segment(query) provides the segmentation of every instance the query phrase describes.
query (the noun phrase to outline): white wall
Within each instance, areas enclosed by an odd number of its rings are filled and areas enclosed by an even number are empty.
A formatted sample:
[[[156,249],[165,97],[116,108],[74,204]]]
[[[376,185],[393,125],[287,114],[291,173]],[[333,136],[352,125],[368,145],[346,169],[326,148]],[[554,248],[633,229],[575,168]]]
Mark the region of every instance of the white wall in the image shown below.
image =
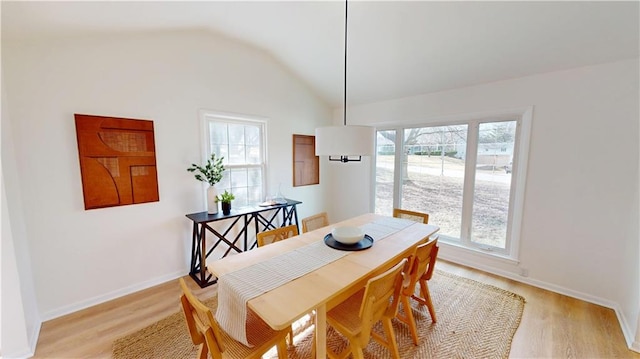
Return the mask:
[[[24,298],[20,289],[20,277],[18,273],[18,265],[16,261],[17,255],[11,230],[11,225],[8,216],[2,215],[2,285],[1,289],[3,298],[2,302],[1,341],[3,345],[1,353],[4,353],[4,357],[20,357],[28,356],[31,350],[29,332],[26,325],[36,323],[33,321],[28,321],[25,315],[25,305],[22,303]],[[8,208],[6,200],[4,182],[2,184],[2,209],[4,215]]]
[[[636,331],[640,296],[638,207],[639,105],[639,64],[637,59],[534,76],[443,92],[356,106],[349,109],[349,124],[367,124],[422,121],[427,123],[443,116],[534,106],[528,173],[522,228],[519,266],[478,255],[443,245],[440,253],[443,257],[607,306],[616,309],[629,346]],[[348,198],[351,207],[336,208],[338,220],[370,210],[371,189],[360,185],[370,174],[370,166],[348,167],[330,166],[332,176],[343,185],[332,187],[332,198]],[[529,278],[519,277],[521,268],[529,269]]]
[[[0,339],[2,344],[0,357],[10,358],[15,357],[25,357],[34,350],[40,326],[40,318],[37,306],[31,268],[31,264],[26,234],[24,211],[19,191],[20,183],[16,169],[17,165],[15,159],[11,125],[9,119],[4,82],[2,82],[2,119],[1,123],[2,147],[2,174],[0,178],[2,191],[1,222],[2,230],[0,246],[2,250],[0,271],[1,283],[0,290],[3,299],[0,308],[2,314]],[[8,188],[18,189],[18,191],[8,191]]]
[[[185,214],[205,210],[201,185],[185,170],[191,162],[202,162],[198,111],[203,109],[268,117],[268,182],[272,191],[281,182],[284,195],[304,202],[299,207],[300,217],[320,211],[326,204],[326,174],[322,173],[321,185],[292,188],[292,133],[313,134],[314,128],[330,121],[331,113],[328,107],[303,84],[267,54],[232,40],[203,32],[191,31],[144,34],[91,35],[16,43],[2,43],[4,79],[15,146],[15,158],[21,189],[7,184],[7,193],[19,193],[25,209],[26,237],[29,246],[39,310],[45,320],[183,275],[188,273],[191,225]],[[149,119],[154,121],[160,197],[159,202],[84,211],[73,113]]]

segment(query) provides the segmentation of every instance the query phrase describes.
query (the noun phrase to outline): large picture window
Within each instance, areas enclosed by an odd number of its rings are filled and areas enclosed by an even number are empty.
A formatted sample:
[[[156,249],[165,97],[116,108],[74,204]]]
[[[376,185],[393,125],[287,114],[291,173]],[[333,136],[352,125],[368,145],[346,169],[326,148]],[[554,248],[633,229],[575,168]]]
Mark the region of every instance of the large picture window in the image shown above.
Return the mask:
[[[205,149],[205,159],[215,152],[216,156],[224,157],[225,170],[221,182],[215,185],[219,192],[226,190],[235,195],[234,205],[239,207],[256,204],[264,201],[265,176],[265,120],[207,112],[202,112]]]
[[[526,160],[530,111],[523,111],[507,114],[451,119],[436,125],[415,125],[392,128],[379,128],[377,135],[377,151],[375,165],[375,188],[374,193],[375,213],[389,214],[394,207],[430,213],[430,222],[439,226],[441,240],[456,245],[489,252],[516,259],[524,186],[524,170],[521,166]]]

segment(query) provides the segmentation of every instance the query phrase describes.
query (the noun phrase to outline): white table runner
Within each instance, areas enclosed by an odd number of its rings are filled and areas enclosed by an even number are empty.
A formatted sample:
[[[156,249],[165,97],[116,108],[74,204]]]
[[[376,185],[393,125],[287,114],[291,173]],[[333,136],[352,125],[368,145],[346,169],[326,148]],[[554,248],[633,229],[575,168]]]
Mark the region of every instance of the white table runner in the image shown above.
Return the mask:
[[[361,227],[365,233],[372,237],[374,241],[379,240],[386,237],[407,227],[415,222],[410,220],[404,219],[395,218],[389,217],[391,218],[383,218],[366,224]]]
[[[246,328],[247,302],[251,299],[307,274],[348,254],[349,252],[337,250],[327,246],[322,240],[313,243],[276,256],[270,259],[221,276],[218,280],[218,307],[216,313],[216,318],[222,329],[235,339],[247,346],[253,346],[247,341]],[[376,241],[382,239],[415,223],[409,220],[393,218],[383,218],[362,226],[363,230]]]

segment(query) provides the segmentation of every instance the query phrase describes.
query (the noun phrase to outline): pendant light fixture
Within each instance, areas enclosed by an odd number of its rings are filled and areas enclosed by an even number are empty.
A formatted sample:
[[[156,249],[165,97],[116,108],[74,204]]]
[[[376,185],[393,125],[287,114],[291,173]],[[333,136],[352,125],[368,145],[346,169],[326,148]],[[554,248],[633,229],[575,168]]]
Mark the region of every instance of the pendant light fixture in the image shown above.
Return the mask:
[[[374,152],[374,146],[375,128],[370,126],[359,126],[347,125],[347,55],[348,25],[348,1],[345,1],[345,23],[344,56],[344,92],[343,115],[343,126],[332,126],[316,128],[315,132],[316,140],[316,145],[315,150],[317,156],[329,156],[329,161],[338,161],[344,163],[356,161],[361,161],[362,156],[371,156]]]

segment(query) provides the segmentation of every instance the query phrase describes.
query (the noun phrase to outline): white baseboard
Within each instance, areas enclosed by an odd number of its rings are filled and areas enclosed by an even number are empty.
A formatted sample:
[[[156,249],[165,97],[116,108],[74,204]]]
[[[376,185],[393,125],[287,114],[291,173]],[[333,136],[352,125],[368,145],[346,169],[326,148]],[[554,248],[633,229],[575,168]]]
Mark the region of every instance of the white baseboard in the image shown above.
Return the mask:
[[[629,323],[624,316],[622,310],[617,303],[612,308],[615,312],[622,330],[629,349],[640,353],[637,346],[634,350],[634,340],[635,334],[629,325]]]
[[[138,283],[134,285],[120,289],[76,303],[49,311],[45,313],[41,313],[42,321],[44,322],[50,320],[99,304],[133,293],[176,279],[185,275],[185,271],[181,270],[176,272],[159,277],[154,278],[144,282]]]
[[[42,321],[36,319],[33,324],[33,330],[29,334],[28,345],[19,352],[11,353],[0,352],[0,359],[21,359],[30,358],[34,356],[42,324]]]
[[[0,353],[0,359],[24,359],[33,357],[35,354],[37,344],[42,323],[43,322],[39,321],[34,324],[34,329],[31,334],[29,340],[29,347],[24,349],[22,352],[14,353]]]
[[[628,348],[633,351],[640,352],[640,342],[634,340],[634,334],[624,316],[619,304],[610,300],[573,290],[572,289],[523,276],[519,274],[517,266],[514,266],[514,271],[510,271],[487,264],[488,260],[476,260],[473,255],[464,254],[460,257],[455,255],[457,250],[448,248],[448,251],[440,251],[438,256],[443,259],[452,262],[480,270],[526,284],[536,287],[554,292],[612,309],[616,315]]]
[[[31,332],[31,337],[29,342],[30,344],[30,352],[28,358],[30,358],[35,355],[36,348],[39,337],[40,331],[42,326],[42,322],[41,320],[36,323],[36,324],[32,333]]]
[[[28,353],[30,352],[24,352],[22,353],[14,353],[4,354],[0,356],[0,359],[24,359],[33,357],[34,353],[34,352]]]

